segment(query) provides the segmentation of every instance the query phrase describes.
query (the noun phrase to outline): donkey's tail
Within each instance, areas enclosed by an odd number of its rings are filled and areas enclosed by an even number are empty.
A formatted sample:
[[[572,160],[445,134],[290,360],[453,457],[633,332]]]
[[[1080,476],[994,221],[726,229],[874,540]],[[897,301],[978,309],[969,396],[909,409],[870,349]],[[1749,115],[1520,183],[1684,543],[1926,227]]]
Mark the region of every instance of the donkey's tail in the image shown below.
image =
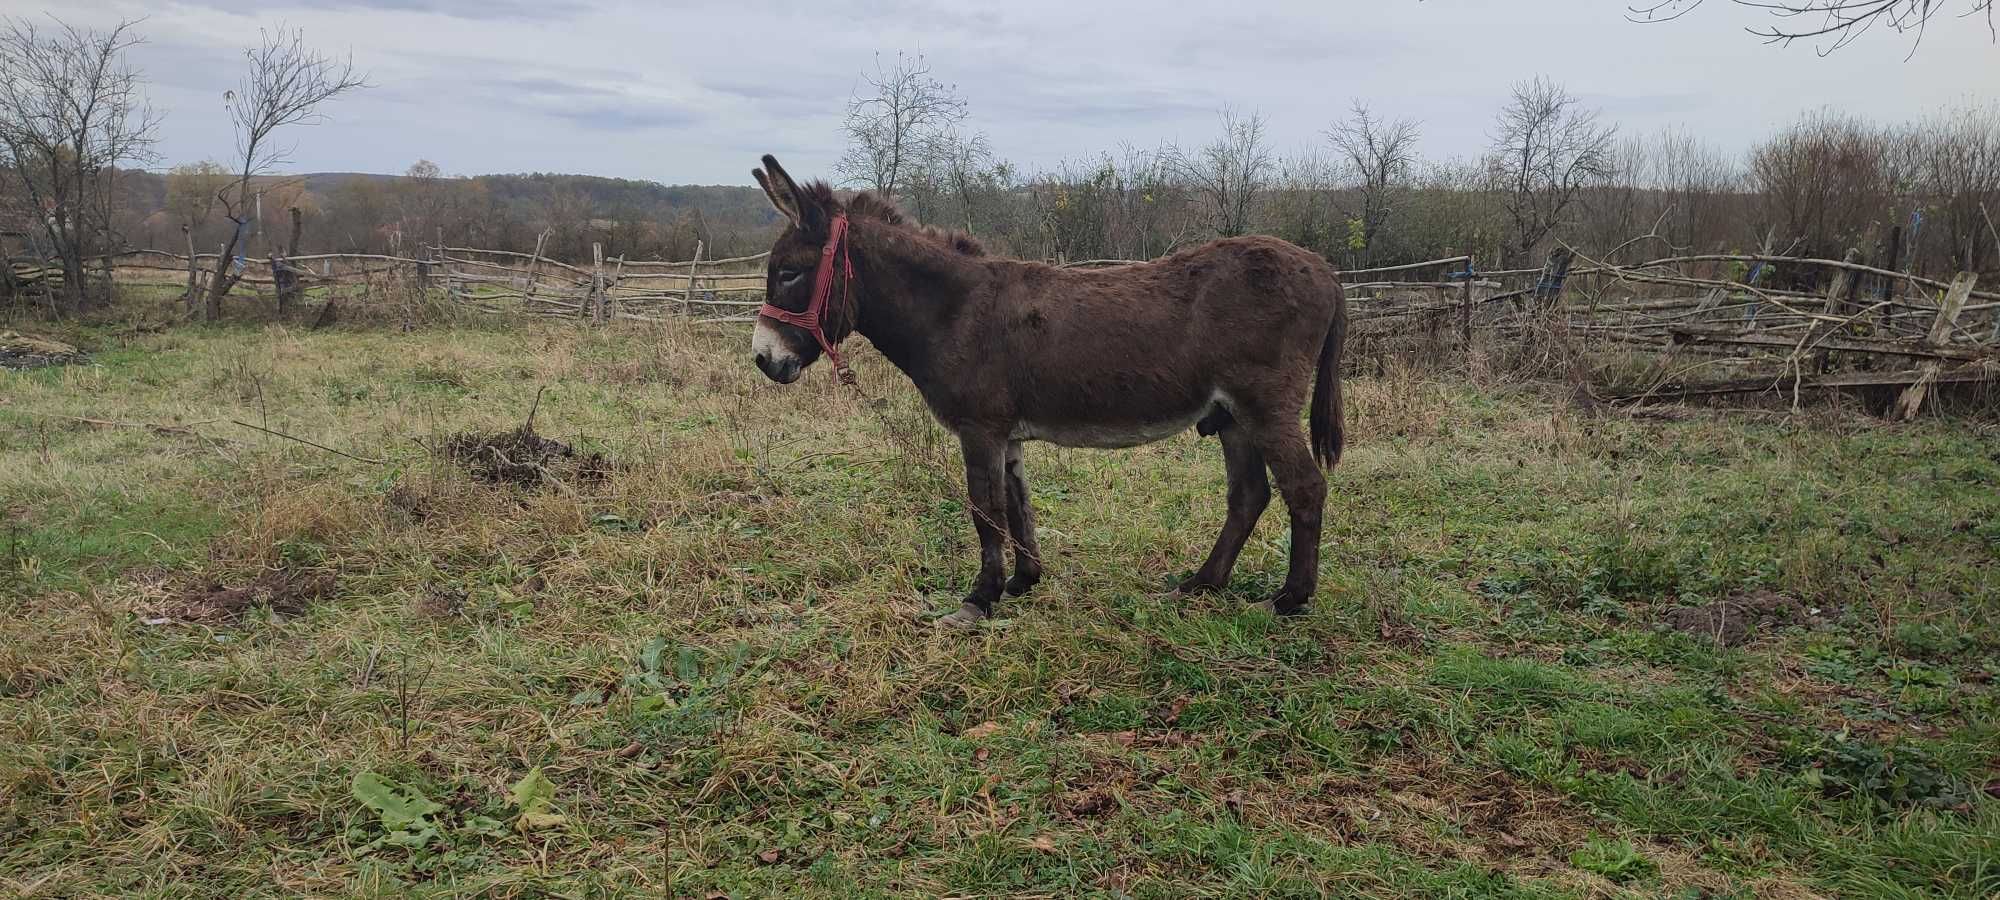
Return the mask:
[[[1335,313],[1320,350],[1309,416],[1310,441],[1313,455],[1322,467],[1331,468],[1339,462],[1344,442],[1344,421],[1341,384],[1341,361],[1346,329],[1346,309],[1342,290],[1337,283],[1334,287]]]

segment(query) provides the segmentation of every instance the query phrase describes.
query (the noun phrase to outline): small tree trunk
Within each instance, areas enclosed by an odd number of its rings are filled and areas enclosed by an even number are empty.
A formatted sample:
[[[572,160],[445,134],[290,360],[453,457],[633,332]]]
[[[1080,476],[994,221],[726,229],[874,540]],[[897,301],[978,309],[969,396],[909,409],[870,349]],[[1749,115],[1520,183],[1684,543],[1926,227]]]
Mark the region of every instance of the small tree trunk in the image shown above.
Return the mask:
[[[213,322],[218,321],[221,316],[223,297],[233,286],[237,278],[230,272],[228,263],[231,258],[233,246],[236,242],[232,239],[220,245],[217,264],[215,270],[211,275],[209,288],[206,293],[203,317],[205,321]]]
[[[245,222],[238,220],[227,242],[222,245],[211,280],[205,317],[213,322],[221,316],[221,300],[229,292],[240,277],[240,273],[232,273],[230,263],[242,240]]]

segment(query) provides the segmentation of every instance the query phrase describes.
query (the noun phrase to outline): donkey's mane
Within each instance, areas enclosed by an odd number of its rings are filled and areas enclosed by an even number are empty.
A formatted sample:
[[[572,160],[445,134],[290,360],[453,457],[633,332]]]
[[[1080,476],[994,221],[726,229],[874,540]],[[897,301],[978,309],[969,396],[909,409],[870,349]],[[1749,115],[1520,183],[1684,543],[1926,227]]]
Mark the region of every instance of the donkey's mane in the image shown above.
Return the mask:
[[[866,191],[855,194],[846,202],[845,208],[851,217],[867,218],[902,228],[914,234],[944,245],[965,256],[984,256],[986,252],[983,246],[977,239],[962,231],[920,224],[912,221],[891,202]],[[833,208],[838,204],[833,189],[825,181],[816,181],[803,190],[823,208]]]

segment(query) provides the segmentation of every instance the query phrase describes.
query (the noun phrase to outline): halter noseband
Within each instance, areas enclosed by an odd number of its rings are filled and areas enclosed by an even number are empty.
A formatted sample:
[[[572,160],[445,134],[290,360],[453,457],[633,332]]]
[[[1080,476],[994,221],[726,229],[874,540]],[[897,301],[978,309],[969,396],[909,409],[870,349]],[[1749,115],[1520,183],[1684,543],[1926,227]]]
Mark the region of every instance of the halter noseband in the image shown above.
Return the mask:
[[[793,312],[774,305],[767,299],[757,315],[808,330],[830,361],[838,380],[852,384],[855,376],[841,358],[833,342],[826,336],[825,323],[830,306],[836,255],[840,262],[843,275],[841,309],[851,311],[851,284],[855,277],[847,242],[848,218],[844,211],[835,215],[830,224],[830,233],[816,270],[812,296],[808,307],[802,312]]]

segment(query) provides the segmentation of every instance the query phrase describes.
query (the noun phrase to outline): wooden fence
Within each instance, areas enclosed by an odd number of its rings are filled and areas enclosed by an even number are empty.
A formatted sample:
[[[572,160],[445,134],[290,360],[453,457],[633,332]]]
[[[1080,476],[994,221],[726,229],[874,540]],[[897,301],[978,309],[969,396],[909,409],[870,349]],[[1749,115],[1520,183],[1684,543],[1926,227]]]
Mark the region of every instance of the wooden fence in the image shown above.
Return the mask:
[[[1555,334],[1571,348],[1627,350],[1689,360],[1688,376],[1664,381],[1626,400],[1861,387],[1903,388],[1910,412],[1933,384],[2000,381],[2000,292],[1978,289],[1978,276],[1967,272],[1945,282],[1846,260],[1808,259],[1752,254],[1685,255],[1617,265],[1561,247],[1538,269],[1479,270],[1468,255],[1343,273],[1355,342],[1361,350],[1418,340],[1432,349],[1541,340]],[[449,246],[423,246],[415,255],[333,254],[241,260],[237,292],[273,299],[282,280],[310,286],[397,286],[462,308],[574,318],[597,325],[622,320],[657,322],[675,316],[716,323],[750,322],[763,299],[767,254],[720,259],[695,258],[678,261],[607,259],[598,246],[589,265],[571,264],[544,256],[545,238],[532,253]],[[171,271],[201,291],[217,255],[186,256],[147,249],[106,258],[114,271]],[[1825,288],[1810,292],[1771,286],[1769,274],[1782,266],[1793,274],[1814,269]],[[1135,264],[1135,260],[1086,260],[1065,267],[1098,268]]]
[[[274,299],[281,278],[308,286],[365,286],[377,276],[424,287],[451,303],[487,312],[521,311],[539,315],[570,316],[601,324],[618,319],[657,321],[670,314],[717,321],[748,321],[763,300],[765,254],[711,260],[702,258],[698,243],[694,259],[679,261],[605,259],[600,245],[593,245],[594,261],[588,266],[574,265],[535,253],[447,246],[424,246],[417,255],[375,254],[324,254],[237,259],[233,268],[242,272],[236,283],[255,299]],[[112,270],[184,273],[196,292],[205,291],[218,255],[212,253],[189,256],[156,250],[136,250],[109,257]]]

